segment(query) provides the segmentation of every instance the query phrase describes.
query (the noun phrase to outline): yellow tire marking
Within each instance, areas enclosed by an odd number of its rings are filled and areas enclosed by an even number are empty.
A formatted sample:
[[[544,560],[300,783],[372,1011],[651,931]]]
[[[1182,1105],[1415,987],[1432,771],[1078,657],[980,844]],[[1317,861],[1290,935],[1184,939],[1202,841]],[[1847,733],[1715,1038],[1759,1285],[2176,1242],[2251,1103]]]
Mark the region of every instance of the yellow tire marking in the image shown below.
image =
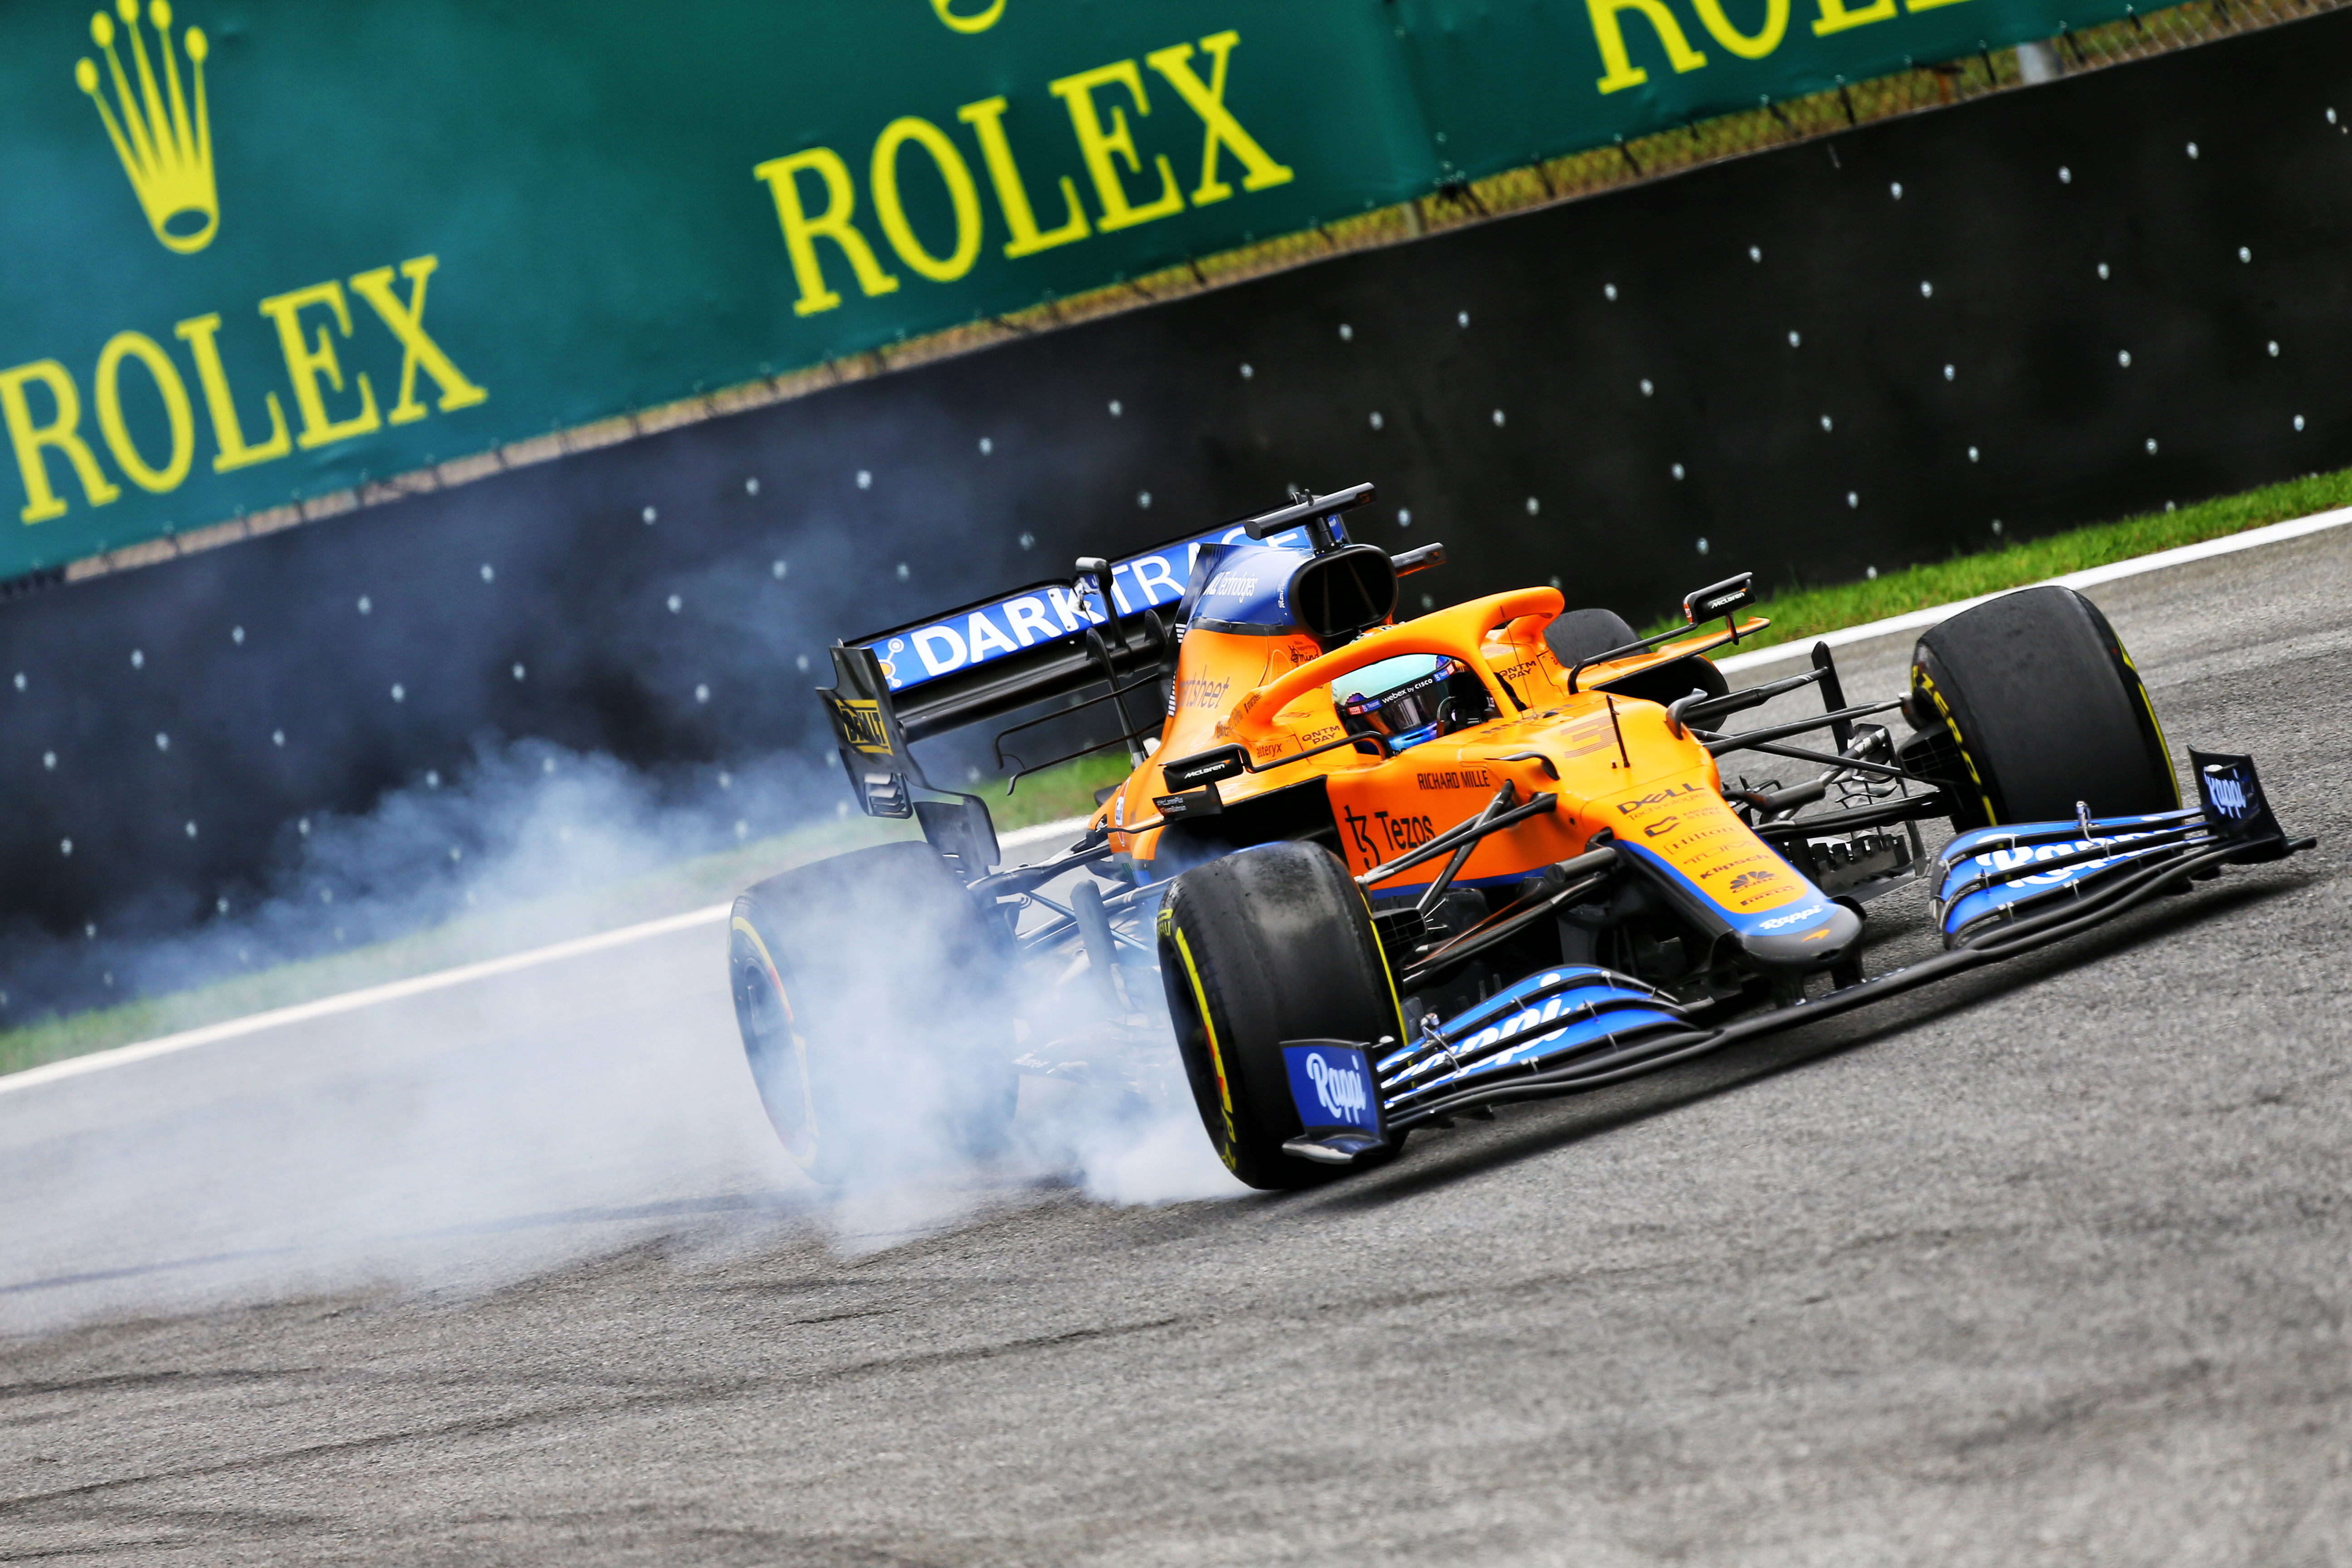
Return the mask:
[[[1184,964],[1211,1052],[1213,1068],[1218,1086],[1225,1130],[1225,1148],[1221,1153],[1230,1167],[1235,1161],[1234,1150],[1238,1141],[1233,1117],[1233,1101],[1212,1015],[1202,981],[1183,931],[1180,929],[1174,932],[1174,942]]]
[[[2172,766],[2168,742],[2136,665],[2118,639],[2114,646],[2116,652],[2132,673],[2139,701],[2158,739],[2159,754],[2164,758],[2164,772],[2173,795],[2173,805],[2177,809],[2183,802],[2176,773]]]
[[[1392,971],[1386,957],[1385,948],[1380,943],[1375,926],[1373,941],[1391,994],[1392,1010],[1399,1023],[1399,1046],[1404,1045],[1401,1001]],[[1370,914],[1369,898],[1360,886],[1356,890],[1360,899],[1363,902],[1368,920]]]
[[[731,929],[743,934],[757,952],[782,1008],[801,1081],[802,1107],[806,1121],[809,1152],[805,1157],[787,1141],[784,1146],[796,1163],[805,1169],[814,1167],[818,1145],[818,1129],[814,1100],[808,1073],[806,1043],[798,1030],[796,1017],[776,965],[759,931],[743,917],[737,913],[731,917]]]
[[[1996,823],[2000,820],[1984,788],[1983,782],[1948,708],[1934,682],[1916,665],[1913,672],[1917,684],[1927,691],[1962,757],[1971,780],[1977,784],[1988,824]]]

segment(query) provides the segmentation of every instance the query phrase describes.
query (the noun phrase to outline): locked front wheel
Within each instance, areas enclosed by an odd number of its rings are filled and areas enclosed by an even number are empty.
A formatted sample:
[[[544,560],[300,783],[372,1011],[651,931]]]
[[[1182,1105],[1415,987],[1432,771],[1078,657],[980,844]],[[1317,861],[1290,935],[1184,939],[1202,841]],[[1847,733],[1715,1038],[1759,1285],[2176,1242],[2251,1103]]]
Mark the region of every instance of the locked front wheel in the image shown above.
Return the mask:
[[[1163,903],[1158,925],[1163,982],[1196,1106],[1218,1154],[1239,1179],[1255,1188],[1277,1189],[1311,1185],[1345,1167],[1285,1151],[1285,1143],[1317,1134],[1374,1137],[1381,1125],[1370,1064],[1403,1037],[1398,1001],[1362,896],[1336,856],[1312,844],[1277,843],[1244,849],[1183,872]]]

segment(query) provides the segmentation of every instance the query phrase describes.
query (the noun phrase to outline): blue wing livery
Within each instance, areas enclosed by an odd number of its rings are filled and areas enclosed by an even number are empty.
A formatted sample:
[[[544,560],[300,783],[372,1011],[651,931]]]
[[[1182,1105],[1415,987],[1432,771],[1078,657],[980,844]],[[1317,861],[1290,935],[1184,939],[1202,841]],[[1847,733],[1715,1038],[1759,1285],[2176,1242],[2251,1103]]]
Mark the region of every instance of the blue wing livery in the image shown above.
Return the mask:
[[[1363,1050],[1335,1042],[1320,1041],[1304,1045],[1285,1045],[1283,1054],[1293,1097],[1303,1127],[1311,1131],[1345,1130],[1378,1133],[1379,1117],[1375,1100],[1376,1079]]]
[[[891,692],[907,692],[946,676],[975,669],[1034,647],[1076,640],[1087,630],[1151,609],[1172,607],[1184,598],[1196,556],[1204,546],[1250,542],[1243,526],[1235,524],[1208,531],[1118,561],[1109,567],[1108,589],[1095,574],[1032,585],[1005,595],[972,604],[923,623],[887,631],[851,646],[869,649],[878,658]],[[1307,530],[1298,526],[1262,542],[1304,558],[1312,549]]]
[[[1442,1024],[1426,1016],[1421,1039],[1384,1058],[1378,1067],[1390,1110],[1399,1109],[1441,1088],[1452,1089],[1475,1077],[1557,1061],[1574,1053],[1663,1028],[1684,1027],[1683,1008],[1657,989],[1630,977],[1596,966],[1569,966],[1528,976]]]
[[[2013,919],[2025,910],[2082,896],[2148,861],[2176,855],[2188,847],[2209,847],[2214,836],[2204,812],[2193,808],[2158,814],[2053,823],[2022,824],[1975,830],[1957,836],[1939,854],[1936,908],[1948,942],[1957,942],[1984,924]]]

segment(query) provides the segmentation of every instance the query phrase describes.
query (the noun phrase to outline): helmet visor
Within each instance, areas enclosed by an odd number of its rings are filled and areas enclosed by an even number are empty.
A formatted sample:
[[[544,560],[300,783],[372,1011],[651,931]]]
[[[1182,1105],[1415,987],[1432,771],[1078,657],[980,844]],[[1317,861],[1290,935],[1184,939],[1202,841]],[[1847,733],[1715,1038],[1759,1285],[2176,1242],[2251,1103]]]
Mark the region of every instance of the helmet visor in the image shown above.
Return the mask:
[[[1465,668],[1457,659],[1439,655],[1406,655],[1370,665],[1335,685],[1335,698],[1351,724],[1386,738],[1394,751],[1431,739],[1439,732],[1440,705],[1446,698],[1448,679]]]

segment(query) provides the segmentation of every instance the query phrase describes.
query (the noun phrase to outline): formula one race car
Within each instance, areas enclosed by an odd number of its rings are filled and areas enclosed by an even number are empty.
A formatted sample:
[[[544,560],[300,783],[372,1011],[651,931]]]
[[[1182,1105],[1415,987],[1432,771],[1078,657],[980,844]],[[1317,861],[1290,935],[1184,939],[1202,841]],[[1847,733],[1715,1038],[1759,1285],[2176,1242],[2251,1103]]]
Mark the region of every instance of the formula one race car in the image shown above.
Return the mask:
[[[1407,1133],[1508,1101],[1569,1094],[1621,1081],[2051,942],[2231,864],[2290,854],[2247,756],[2189,752],[2198,799],[2185,806],[2147,692],[2101,612],[2069,589],[2032,587],[1959,613],[1918,638],[1907,692],[1850,704],[1825,646],[1805,672],[1735,691],[1706,655],[1762,629],[1745,575],[1690,594],[1681,627],[1643,637],[1608,610],[1570,610],[1549,586],[1496,594],[1397,622],[1398,578],[1444,563],[1438,544],[1397,555],[1348,539],[1343,514],[1372,498],[1362,484],[1009,595],[834,648],[836,686],[821,691],[851,784],[866,813],[918,819],[925,837],[844,855],[760,883],[734,905],[730,969],[741,1034],[767,1112],[788,1149],[822,1180],[912,1145],[983,1152],[1007,1137],[1020,1073],[1074,1079],[1129,1096],[1191,1093],[1217,1154],[1250,1186],[1291,1188],[1392,1156]],[[983,803],[929,784],[911,748],[926,737],[1052,705],[996,741],[1106,710],[1136,765],[1072,845],[1041,862],[1005,868]],[[1924,878],[1947,951],[1876,978],[1864,975],[1860,939],[1867,900]],[[1802,763],[1810,777],[1757,787],[1727,784],[1717,758],[1738,751]],[[1736,732],[1727,721],[1789,697],[1820,710]],[[1958,833],[1931,857],[1919,825],[1944,818]]]

